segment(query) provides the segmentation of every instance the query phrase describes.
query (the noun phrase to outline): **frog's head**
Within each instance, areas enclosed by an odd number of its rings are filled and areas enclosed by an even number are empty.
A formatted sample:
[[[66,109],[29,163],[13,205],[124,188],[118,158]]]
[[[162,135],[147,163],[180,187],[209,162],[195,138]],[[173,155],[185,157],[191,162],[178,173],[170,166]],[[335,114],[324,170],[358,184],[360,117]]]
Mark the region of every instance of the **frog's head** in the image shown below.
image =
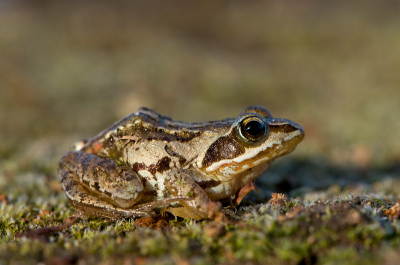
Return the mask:
[[[251,106],[243,111],[236,119],[231,126],[228,131],[215,140],[210,146],[206,152],[202,163],[203,169],[209,174],[215,174],[221,180],[229,180],[236,177],[250,179],[257,177],[264,171],[273,160],[286,154],[291,153],[304,137],[304,131],[301,126],[289,120],[273,118],[269,111],[263,107],[255,106]]]

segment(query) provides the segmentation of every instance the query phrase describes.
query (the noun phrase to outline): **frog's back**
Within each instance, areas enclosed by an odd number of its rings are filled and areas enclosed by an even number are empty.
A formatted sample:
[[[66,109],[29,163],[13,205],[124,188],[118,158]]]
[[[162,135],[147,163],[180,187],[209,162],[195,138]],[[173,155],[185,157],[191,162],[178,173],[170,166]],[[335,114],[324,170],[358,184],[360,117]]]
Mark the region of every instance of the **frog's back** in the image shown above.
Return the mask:
[[[170,117],[162,115],[151,109],[142,107],[138,109],[138,111],[128,116],[134,116],[138,119],[140,119],[145,123],[149,129],[160,129],[164,128],[166,133],[174,134],[174,132],[183,131],[197,132],[202,131],[213,131],[217,132],[226,131],[230,128],[235,119],[230,118],[222,120],[216,121],[212,121],[201,123],[187,123],[179,121],[173,121]]]
[[[86,141],[75,149],[95,154],[101,157],[106,157],[116,159],[121,157],[121,153],[127,143],[134,143],[140,141],[147,141],[156,140],[166,142],[178,142],[187,143],[195,138],[205,134],[205,133],[219,135],[228,131],[235,119],[230,118],[218,121],[213,121],[202,123],[187,123],[179,121],[173,121],[170,117],[158,114],[157,112],[149,108],[141,107],[135,112],[124,117],[94,137]]]

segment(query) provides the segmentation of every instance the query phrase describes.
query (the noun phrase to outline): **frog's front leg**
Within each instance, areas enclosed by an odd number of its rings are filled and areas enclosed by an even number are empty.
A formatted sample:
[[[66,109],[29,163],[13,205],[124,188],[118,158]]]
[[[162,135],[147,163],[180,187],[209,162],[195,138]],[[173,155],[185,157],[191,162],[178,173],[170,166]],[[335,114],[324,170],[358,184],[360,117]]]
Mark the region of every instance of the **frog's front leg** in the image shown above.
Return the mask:
[[[205,192],[193,179],[190,174],[191,172],[187,170],[178,171],[172,172],[165,177],[164,185],[168,188],[172,195],[178,197],[178,196],[185,197],[192,200],[179,201],[184,207],[176,207],[174,208],[170,207],[167,211],[177,216],[199,220],[206,218],[208,218],[208,211],[207,206],[209,206],[211,202],[208,196]]]
[[[85,216],[95,216],[116,219],[123,217],[128,217],[151,216],[151,212],[145,211],[138,211],[130,209],[126,209],[136,204],[142,196],[143,185],[139,176],[127,165],[118,165],[111,160],[100,158],[92,154],[77,151],[68,153],[60,160],[59,167],[59,173],[63,187],[70,202],[73,207]]]

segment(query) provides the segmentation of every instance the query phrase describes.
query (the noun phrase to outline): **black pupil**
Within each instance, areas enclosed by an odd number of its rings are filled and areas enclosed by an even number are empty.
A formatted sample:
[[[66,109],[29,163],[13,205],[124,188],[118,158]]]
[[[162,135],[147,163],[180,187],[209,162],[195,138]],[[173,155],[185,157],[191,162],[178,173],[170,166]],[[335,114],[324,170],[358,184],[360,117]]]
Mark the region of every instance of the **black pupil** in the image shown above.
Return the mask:
[[[254,121],[250,121],[245,125],[244,130],[246,133],[252,136],[258,136],[264,132],[265,128],[264,129],[264,124],[261,123],[257,121],[252,120]]]

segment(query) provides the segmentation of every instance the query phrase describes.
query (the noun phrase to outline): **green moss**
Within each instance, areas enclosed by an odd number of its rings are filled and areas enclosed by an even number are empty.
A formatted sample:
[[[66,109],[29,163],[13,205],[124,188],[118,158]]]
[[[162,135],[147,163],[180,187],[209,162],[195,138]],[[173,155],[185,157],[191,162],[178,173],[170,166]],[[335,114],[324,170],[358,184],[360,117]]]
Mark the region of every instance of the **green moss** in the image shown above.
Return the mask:
[[[322,264],[337,264],[341,261],[357,260],[366,253],[378,253],[380,248],[388,243],[394,248],[399,246],[400,238],[397,222],[382,224],[370,218],[358,219],[358,225],[354,225],[352,220],[348,220],[343,211],[349,211],[353,217],[361,218],[350,211],[355,209],[362,210],[354,200],[338,202],[335,206],[327,204],[317,208],[311,205],[307,206],[300,201],[298,206],[304,209],[296,215],[282,219],[287,213],[280,215],[280,209],[264,211],[261,215],[250,208],[241,213],[245,218],[238,221],[225,220],[222,224],[226,227],[224,232],[211,237],[206,231],[216,226],[212,221],[196,221],[184,219],[177,219],[170,222],[170,228],[164,231],[152,228],[135,227],[133,220],[128,220],[111,223],[98,219],[80,220],[64,231],[45,237],[48,242],[36,242],[32,248],[32,240],[26,239],[14,240],[15,233],[26,229],[26,223],[16,223],[12,217],[3,219],[0,223],[3,243],[0,248],[0,256],[9,259],[18,254],[20,260],[33,259],[39,262],[49,260],[57,256],[95,261],[100,259],[121,262],[125,259],[143,259],[147,261],[172,263],[178,259],[189,260],[201,264],[207,262],[231,262],[250,261],[258,263],[272,262],[276,264],[296,264],[300,262],[310,262],[317,259]],[[60,221],[51,219],[58,214],[52,214],[38,221],[38,226],[50,226],[59,225]],[[379,259],[379,255],[366,261],[370,264]],[[343,220],[335,219],[339,210]],[[348,207],[346,203],[354,203],[354,207]],[[38,228],[34,224],[31,228]],[[339,222],[336,226],[333,221]],[[365,199],[365,203],[371,202]],[[37,216],[31,216],[32,220]]]
[[[374,264],[379,264],[379,258],[367,252],[361,252],[354,248],[345,248],[340,247],[336,248],[328,249],[326,253],[319,259],[320,264],[339,265],[346,265],[363,264],[367,265]]]

